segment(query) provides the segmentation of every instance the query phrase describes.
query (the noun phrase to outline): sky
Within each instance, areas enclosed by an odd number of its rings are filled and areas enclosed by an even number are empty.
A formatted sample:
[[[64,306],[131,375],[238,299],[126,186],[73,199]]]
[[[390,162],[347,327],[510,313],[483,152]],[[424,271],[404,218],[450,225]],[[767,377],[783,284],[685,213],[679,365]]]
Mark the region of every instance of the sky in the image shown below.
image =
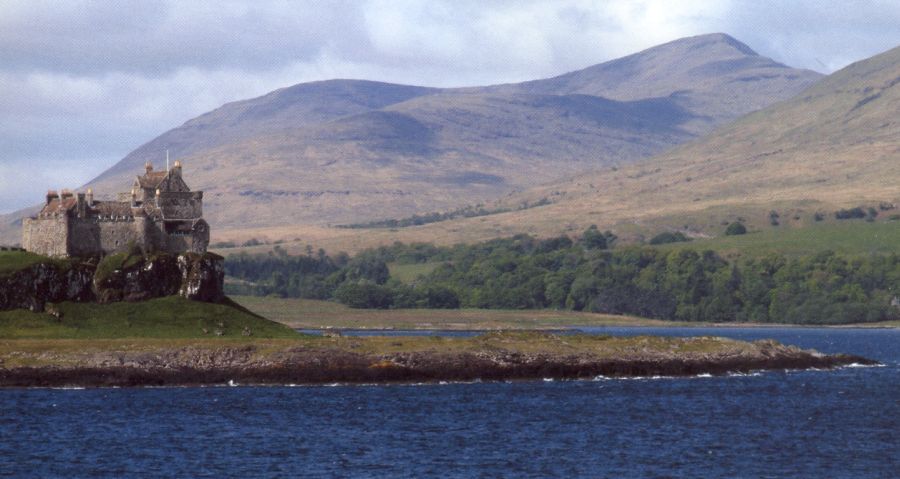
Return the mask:
[[[484,85],[544,78],[593,65],[682,37],[715,32],[728,33],[760,53],[788,65],[829,73],[900,44],[900,1],[758,0],[561,0],[557,1],[499,0],[216,1],[202,2],[154,1],[83,1],[0,0],[0,214],[40,202],[47,189],[77,188],[158,135],[227,102],[260,96],[272,90],[303,82],[336,78],[354,78],[439,87]]]

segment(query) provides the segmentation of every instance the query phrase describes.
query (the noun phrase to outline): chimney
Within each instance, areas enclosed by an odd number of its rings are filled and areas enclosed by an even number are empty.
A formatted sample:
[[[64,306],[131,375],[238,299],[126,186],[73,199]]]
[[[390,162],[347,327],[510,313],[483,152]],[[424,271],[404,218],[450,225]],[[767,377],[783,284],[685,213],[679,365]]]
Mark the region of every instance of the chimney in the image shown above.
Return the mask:
[[[172,169],[171,170],[173,176],[177,177],[181,177],[182,171],[182,165],[180,160],[176,160]]]
[[[145,170],[147,174],[151,173],[153,171],[153,167],[151,162],[148,160],[145,164]]]
[[[56,190],[48,190],[46,197],[46,204],[48,204],[52,201],[59,198],[59,196]]]
[[[67,189],[63,189],[61,192],[60,198],[63,200],[71,198],[74,196],[72,191]]]
[[[76,195],[77,201],[76,205],[77,213],[80,218],[84,218],[86,215],[86,197],[85,193],[78,192]]]

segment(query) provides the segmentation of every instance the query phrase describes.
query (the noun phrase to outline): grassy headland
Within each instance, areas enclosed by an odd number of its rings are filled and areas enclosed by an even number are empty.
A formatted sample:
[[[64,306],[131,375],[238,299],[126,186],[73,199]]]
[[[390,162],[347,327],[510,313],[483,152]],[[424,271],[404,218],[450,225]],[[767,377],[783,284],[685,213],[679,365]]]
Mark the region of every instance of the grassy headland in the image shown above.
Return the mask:
[[[61,265],[68,264],[68,260],[58,260],[49,258],[29,252],[19,251],[0,251],[0,278],[41,263],[51,263]]]
[[[44,313],[35,313],[23,310],[0,311],[0,339],[90,339],[113,338],[239,338],[245,335],[262,338],[288,338],[296,336],[295,332],[290,328],[252,313],[233,303],[215,304],[188,300],[177,296],[171,296],[140,302],[125,302],[105,304],[67,302],[54,305],[50,309],[59,312],[59,317]]]

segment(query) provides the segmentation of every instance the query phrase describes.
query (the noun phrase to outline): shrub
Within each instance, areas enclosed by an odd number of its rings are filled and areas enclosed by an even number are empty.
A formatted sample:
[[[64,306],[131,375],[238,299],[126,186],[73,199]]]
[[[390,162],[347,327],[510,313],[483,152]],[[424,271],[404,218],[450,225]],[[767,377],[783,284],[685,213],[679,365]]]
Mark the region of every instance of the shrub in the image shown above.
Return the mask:
[[[617,236],[610,231],[600,232],[596,225],[592,225],[582,234],[581,241],[582,246],[586,249],[608,249],[617,238]]]
[[[663,232],[653,237],[649,242],[651,245],[655,245],[671,243],[692,241],[681,232]]]
[[[353,283],[345,283],[335,290],[334,296],[339,302],[352,308],[363,309],[387,309],[391,307],[393,303],[393,297],[392,292],[389,287],[368,283],[359,284]]]
[[[867,216],[866,220],[872,222],[870,221],[874,221],[878,214],[878,212],[875,208],[871,207],[870,206],[867,210]]]
[[[842,209],[835,212],[835,218],[840,220],[847,219],[859,219],[867,217],[866,211],[859,207],[849,209]]]
[[[434,286],[427,289],[426,294],[426,307],[433,309],[458,309],[460,306],[460,299],[456,292],[447,287],[439,286]]]
[[[747,229],[742,223],[738,222],[733,222],[727,227],[725,231],[725,235],[729,236],[738,235],[743,235],[747,233]]]

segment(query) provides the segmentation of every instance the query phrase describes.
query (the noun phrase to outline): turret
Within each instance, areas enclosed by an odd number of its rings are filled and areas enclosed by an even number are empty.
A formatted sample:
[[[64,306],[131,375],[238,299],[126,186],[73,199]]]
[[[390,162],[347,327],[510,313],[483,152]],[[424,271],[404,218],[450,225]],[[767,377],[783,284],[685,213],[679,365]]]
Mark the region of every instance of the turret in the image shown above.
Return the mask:
[[[55,200],[59,198],[59,196],[56,190],[48,190],[46,197],[46,204],[48,204]]]
[[[93,197],[93,193],[92,188],[88,188],[85,196],[87,204],[88,207],[92,207],[94,203]]]
[[[153,171],[153,167],[151,161],[148,160],[145,164],[145,170],[147,174],[151,173]]]
[[[181,177],[182,171],[182,165],[180,160],[176,160],[172,169],[170,170],[173,177]]]

